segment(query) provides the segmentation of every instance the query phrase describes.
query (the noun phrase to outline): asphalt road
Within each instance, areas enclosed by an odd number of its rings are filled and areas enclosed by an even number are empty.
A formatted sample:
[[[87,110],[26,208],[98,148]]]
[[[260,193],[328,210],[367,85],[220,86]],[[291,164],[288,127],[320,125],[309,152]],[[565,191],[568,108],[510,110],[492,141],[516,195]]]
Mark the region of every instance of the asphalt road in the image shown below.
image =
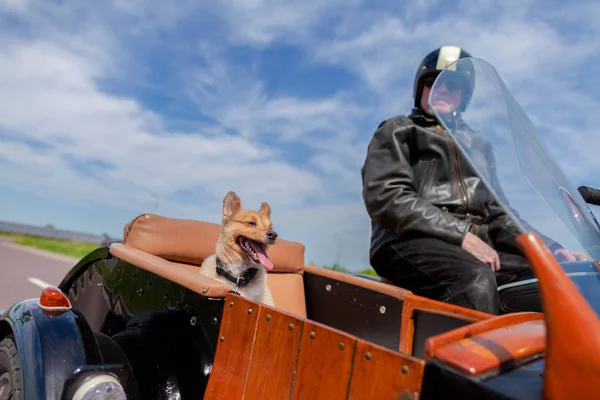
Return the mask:
[[[42,287],[48,284],[57,286],[65,275],[76,262],[76,259],[39,250],[13,244],[9,238],[0,237],[0,309],[6,309],[19,300],[39,297]]]

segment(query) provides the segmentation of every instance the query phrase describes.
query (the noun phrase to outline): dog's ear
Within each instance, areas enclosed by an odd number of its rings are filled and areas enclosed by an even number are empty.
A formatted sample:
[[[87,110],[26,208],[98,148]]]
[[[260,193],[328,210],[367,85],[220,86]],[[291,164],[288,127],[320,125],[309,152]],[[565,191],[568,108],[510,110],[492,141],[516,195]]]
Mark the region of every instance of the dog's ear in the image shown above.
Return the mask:
[[[267,202],[262,202],[261,205],[261,209],[260,207],[259,213],[270,217],[271,211],[270,207]]]
[[[234,191],[228,192],[223,201],[222,214],[222,219],[224,223],[232,217],[235,213],[241,209],[241,200]]]

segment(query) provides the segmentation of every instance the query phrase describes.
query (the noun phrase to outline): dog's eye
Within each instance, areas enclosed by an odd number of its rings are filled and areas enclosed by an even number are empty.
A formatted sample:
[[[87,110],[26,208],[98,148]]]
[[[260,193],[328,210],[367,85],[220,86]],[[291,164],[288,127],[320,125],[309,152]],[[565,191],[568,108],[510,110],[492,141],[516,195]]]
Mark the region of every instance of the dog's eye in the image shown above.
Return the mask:
[[[256,226],[256,223],[254,221],[250,221],[246,223],[250,226]]]

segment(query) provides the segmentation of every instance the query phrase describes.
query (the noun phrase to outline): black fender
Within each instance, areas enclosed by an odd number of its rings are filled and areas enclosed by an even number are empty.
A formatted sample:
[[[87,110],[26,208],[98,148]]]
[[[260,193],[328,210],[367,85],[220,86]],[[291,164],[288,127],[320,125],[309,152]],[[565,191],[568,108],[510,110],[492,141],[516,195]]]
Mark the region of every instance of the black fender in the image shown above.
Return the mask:
[[[21,376],[23,399],[39,399],[58,400],[62,398],[63,391],[69,391],[65,383],[72,382],[84,370],[88,370],[93,366],[105,370],[109,366],[103,364],[102,354],[93,332],[84,318],[75,308],[60,314],[48,314],[38,305],[38,299],[28,299],[16,303],[4,312],[0,318],[0,335],[5,336],[12,331],[19,356],[21,367]],[[120,369],[121,366],[111,366]]]

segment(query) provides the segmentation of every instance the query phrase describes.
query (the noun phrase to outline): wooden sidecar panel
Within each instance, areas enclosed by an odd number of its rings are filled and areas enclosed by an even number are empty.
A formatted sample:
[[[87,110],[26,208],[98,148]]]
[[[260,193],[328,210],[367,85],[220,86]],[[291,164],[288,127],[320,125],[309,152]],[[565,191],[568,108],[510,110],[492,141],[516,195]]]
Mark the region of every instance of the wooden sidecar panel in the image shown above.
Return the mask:
[[[246,388],[246,398],[259,398],[265,390],[275,399],[288,398],[291,391],[296,365],[297,353],[294,349],[299,349],[303,327],[294,316],[281,312],[273,312],[267,307],[260,309],[260,313],[254,347],[252,363],[249,370],[248,381]],[[279,371],[273,375],[271,371]]]
[[[345,398],[350,380],[353,355],[357,341],[355,337],[311,321],[304,321],[303,325],[302,340],[298,351],[297,362],[297,369],[291,399],[320,399]]]
[[[421,390],[425,361],[410,357],[405,357],[397,353],[373,344],[359,340],[354,357],[352,376],[349,392],[348,400],[377,399],[395,399],[400,393],[406,393],[413,396]]]
[[[322,324],[229,294],[227,298],[222,320],[220,337],[210,378],[204,399],[209,400],[225,398],[232,399],[320,399],[343,398],[359,399],[374,398],[394,398],[405,388],[411,393],[419,393],[423,372],[424,362],[363,340]]]

